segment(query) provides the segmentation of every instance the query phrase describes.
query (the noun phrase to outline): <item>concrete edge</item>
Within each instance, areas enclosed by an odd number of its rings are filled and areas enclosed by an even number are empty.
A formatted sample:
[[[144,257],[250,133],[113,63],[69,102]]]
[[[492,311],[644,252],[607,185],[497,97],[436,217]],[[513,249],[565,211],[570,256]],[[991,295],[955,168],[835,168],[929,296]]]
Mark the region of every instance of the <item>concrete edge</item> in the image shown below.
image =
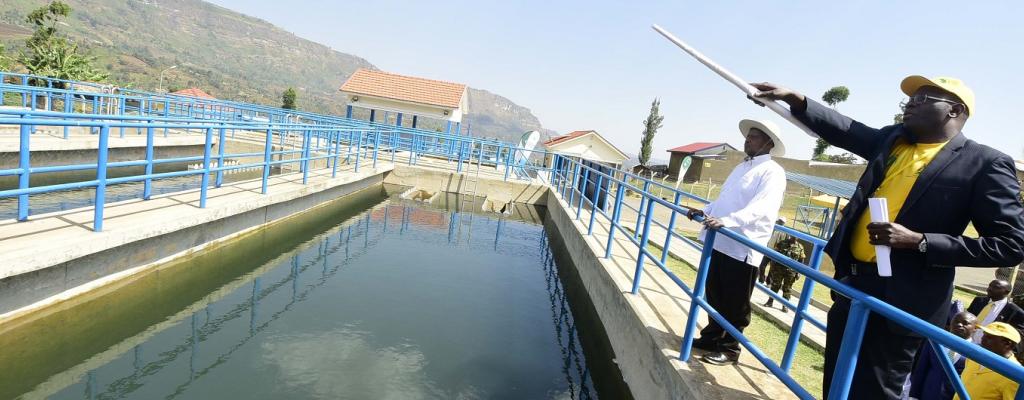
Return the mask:
[[[172,220],[158,226],[141,226],[126,230],[106,230],[89,237],[84,236],[78,243],[65,243],[65,251],[48,253],[41,255],[34,249],[16,250],[6,255],[4,263],[15,267],[0,269],[0,280],[49,268],[92,254],[171,232],[205,224],[228,217],[241,214],[273,205],[315,194],[373,176],[384,176],[391,171],[390,167],[372,168],[370,173],[348,174],[342,177],[309,183],[298,190],[291,190],[277,193],[271,192],[245,204],[237,204],[230,207],[209,208],[194,218]],[[31,216],[36,219],[74,213],[91,212],[91,207]],[[158,198],[198,192],[199,188],[191,190],[171,193],[153,197]],[[133,202],[145,202],[139,198],[105,205],[110,207]],[[245,182],[238,182],[233,185],[245,184]]]

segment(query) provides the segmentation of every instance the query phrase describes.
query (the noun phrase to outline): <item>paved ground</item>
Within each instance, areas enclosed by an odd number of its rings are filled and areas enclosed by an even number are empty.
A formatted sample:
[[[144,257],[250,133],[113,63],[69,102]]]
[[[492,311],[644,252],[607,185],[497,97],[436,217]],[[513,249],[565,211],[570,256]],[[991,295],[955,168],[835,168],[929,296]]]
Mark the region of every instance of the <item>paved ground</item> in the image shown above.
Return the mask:
[[[792,322],[795,315],[793,312],[783,313],[777,304],[774,308],[763,307],[769,296],[761,290],[755,289],[751,299],[752,306],[761,314],[767,317],[771,320],[788,328],[792,326]],[[693,247],[674,236],[669,245],[670,254],[694,266],[698,265],[701,253]],[[801,334],[804,341],[813,347],[824,350],[825,336],[823,331],[809,324],[805,324]],[[667,230],[655,224],[650,231],[650,240],[661,248],[664,243]],[[676,216],[676,227],[680,230],[696,231],[701,226],[697,223],[689,220],[683,216]],[[667,227],[671,212],[664,207],[656,207],[654,218]],[[624,207],[621,221],[631,227],[635,224],[637,213]],[[826,311],[815,307],[809,307],[808,312],[811,316],[824,324],[826,320]],[[640,199],[631,197],[625,200],[635,208],[639,207]],[[820,285],[814,290],[825,290]],[[798,299],[794,298],[792,302],[796,303]]]
[[[680,343],[690,305],[689,298],[671,279],[652,263],[647,262],[638,295],[629,294],[637,257],[637,246],[619,232],[615,235],[612,245],[612,257],[603,262],[621,290],[659,345],[658,351],[692,387],[698,388],[701,398],[716,399],[754,398],[759,399],[786,399],[795,397],[785,386],[748,352],[743,352],[738,365],[714,366],[702,363],[694,357],[688,362],[678,360]],[[609,228],[609,220],[596,217],[592,236],[586,236],[588,217],[575,222],[576,227],[586,239],[594,253],[603,255],[606,246]],[[706,314],[702,313],[697,327],[703,327],[707,322]],[[560,198],[559,203],[562,207],[567,207],[565,200]]]
[[[30,151],[59,151],[82,150],[94,150],[98,148],[99,135],[90,133],[88,128],[78,127],[70,127],[68,140],[63,138],[63,129],[59,127],[39,127],[37,132],[30,137]],[[187,132],[180,130],[169,130],[168,136],[164,138],[163,129],[158,129],[155,133],[154,145],[159,147],[164,146],[189,146],[204,145],[206,136],[196,131]],[[109,148],[123,148],[146,147],[146,136],[138,134],[134,129],[126,129],[123,137],[121,137],[119,128],[112,128],[108,144]],[[9,152],[18,152],[20,147],[20,136],[18,130],[8,126],[0,126],[0,153]],[[217,141],[216,134],[213,143]]]

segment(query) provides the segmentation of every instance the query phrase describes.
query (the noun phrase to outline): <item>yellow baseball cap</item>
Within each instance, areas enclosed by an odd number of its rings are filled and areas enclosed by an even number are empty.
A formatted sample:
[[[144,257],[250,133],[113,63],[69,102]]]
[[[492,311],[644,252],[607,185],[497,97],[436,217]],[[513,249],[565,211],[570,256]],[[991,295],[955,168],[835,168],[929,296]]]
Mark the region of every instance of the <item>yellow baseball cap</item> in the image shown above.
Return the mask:
[[[985,334],[1002,337],[1010,340],[1015,343],[1020,343],[1021,338],[1018,330],[1007,323],[999,322],[993,322],[988,325],[979,327]]]
[[[920,88],[924,86],[932,86],[937,87],[958,97],[966,106],[969,115],[973,117],[975,110],[975,96],[972,90],[963,83],[960,79],[949,77],[942,77],[928,78],[918,75],[913,75],[905,78],[900,85],[901,89],[906,95],[911,96]]]

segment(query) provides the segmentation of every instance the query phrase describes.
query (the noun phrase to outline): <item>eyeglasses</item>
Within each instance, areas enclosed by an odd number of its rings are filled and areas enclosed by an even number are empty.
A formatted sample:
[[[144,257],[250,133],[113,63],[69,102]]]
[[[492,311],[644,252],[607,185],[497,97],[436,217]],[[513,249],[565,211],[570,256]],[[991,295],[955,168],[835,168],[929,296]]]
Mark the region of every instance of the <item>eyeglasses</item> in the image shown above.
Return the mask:
[[[913,104],[915,105],[922,104],[930,100],[936,102],[944,102],[949,103],[955,105],[964,105],[963,103],[951,100],[928,95],[922,94],[917,94],[907,98],[907,99],[900,102],[900,108],[905,109],[909,105]]]

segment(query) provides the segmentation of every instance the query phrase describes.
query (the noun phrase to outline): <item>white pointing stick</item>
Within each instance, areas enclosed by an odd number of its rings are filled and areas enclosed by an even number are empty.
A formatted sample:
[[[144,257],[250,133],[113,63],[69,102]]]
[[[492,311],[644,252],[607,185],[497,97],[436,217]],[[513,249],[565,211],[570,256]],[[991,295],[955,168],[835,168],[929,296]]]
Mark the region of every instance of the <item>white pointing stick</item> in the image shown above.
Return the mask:
[[[717,64],[692,47],[687,44],[656,24],[651,27],[667,39],[692,56],[698,61],[740,89],[747,95],[752,97],[758,90],[742,79]],[[757,100],[811,136],[816,138],[819,136],[794,117],[787,108],[777,102],[759,98]]]

